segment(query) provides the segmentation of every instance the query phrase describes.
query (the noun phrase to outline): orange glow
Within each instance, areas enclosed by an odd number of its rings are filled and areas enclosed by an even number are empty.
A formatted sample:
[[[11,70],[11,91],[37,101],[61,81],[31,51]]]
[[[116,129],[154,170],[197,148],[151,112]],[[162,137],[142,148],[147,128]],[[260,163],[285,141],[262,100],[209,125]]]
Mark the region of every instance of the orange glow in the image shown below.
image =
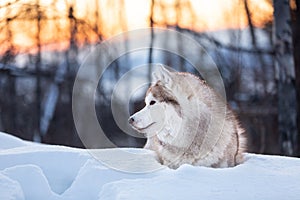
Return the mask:
[[[70,20],[68,17],[69,6],[74,5],[74,15],[77,19],[79,23],[85,21],[77,29],[76,41],[82,44],[87,40],[95,43],[98,39],[95,30],[106,38],[125,31],[149,27],[150,10],[151,0],[88,0],[84,1],[80,0],[39,0],[40,4],[44,11],[41,22],[41,26],[40,39],[44,49],[68,49],[71,32]],[[242,0],[174,0],[156,0],[154,8],[154,20],[157,26],[173,25],[178,24],[182,27],[192,29],[198,31],[211,31],[223,29],[227,29],[244,28],[248,26],[248,21],[245,12],[244,5]],[[22,0],[9,8],[1,8],[9,2],[14,2],[14,0],[2,0],[0,4],[0,41],[2,44],[9,36],[14,47],[21,51],[27,51],[36,46],[37,36],[37,22],[36,18],[37,14],[34,5],[37,1],[35,0]],[[248,0],[253,23],[256,27],[262,27],[268,22],[272,21],[273,8],[268,0]],[[15,19],[9,22],[5,20],[8,16]],[[32,9],[27,13],[23,14],[29,6]],[[96,12],[96,1],[98,1],[98,16]],[[4,51],[4,47],[0,47],[0,53]],[[11,31],[11,36],[8,35]]]

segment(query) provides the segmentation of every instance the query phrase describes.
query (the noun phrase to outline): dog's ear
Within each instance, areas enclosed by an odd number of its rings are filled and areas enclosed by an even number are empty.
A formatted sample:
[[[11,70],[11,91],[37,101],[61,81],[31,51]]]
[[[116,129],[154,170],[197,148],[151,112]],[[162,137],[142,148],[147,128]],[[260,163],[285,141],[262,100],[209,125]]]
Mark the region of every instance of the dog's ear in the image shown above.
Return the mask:
[[[159,69],[155,72],[152,73],[152,79],[154,82],[161,81],[162,83],[167,85],[172,83],[172,76],[170,71],[166,69],[163,65],[160,65]]]

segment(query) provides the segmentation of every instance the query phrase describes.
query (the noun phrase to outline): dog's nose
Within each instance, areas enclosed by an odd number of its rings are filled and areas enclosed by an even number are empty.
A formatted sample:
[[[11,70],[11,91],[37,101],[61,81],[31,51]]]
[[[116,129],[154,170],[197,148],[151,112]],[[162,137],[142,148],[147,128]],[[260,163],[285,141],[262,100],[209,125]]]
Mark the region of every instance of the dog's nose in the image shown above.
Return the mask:
[[[129,123],[131,124],[135,121],[133,117],[130,117],[128,120]]]

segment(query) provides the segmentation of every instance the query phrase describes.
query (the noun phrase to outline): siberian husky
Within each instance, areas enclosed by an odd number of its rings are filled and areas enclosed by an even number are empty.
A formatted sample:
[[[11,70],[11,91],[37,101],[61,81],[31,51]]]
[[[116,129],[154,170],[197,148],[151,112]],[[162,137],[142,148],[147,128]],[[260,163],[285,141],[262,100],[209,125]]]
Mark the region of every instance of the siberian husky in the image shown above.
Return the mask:
[[[224,100],[216,93],[203,81],[191,73],[172,72],[162,67],[152,74],[153,83],[146,93],[145,102],[146,106],[141,110],[130,117],[129,122],[133,128],[147,137],[147,141],[144,148],[155,151],[159,160],[163,164],[175,169],[184,164],[188,164],[211,167],[232,167],[243,162],[243,155],[246,139],[244,135],[244,131],[240,126],[236,117],[228,107]]]

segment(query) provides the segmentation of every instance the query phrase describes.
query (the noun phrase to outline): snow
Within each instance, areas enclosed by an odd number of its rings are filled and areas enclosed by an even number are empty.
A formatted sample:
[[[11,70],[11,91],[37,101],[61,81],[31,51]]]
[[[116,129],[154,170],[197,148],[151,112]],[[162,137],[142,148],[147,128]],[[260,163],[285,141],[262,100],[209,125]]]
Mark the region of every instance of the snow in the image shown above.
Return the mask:
[[[224,200],[241,199],[300,200],[300,159],[288,157],[246,154],[246,162],[233,168],[217,169],[187,165],[183,165],[178,170],[173,170],[160,165],[155,160],[153,153],[142,149],[109,149],[93,151],[53,145],[45,145],[24,141],[4,133],[0,133],[0,200],[12,199],[19,200],[25,199],[34,200],[44,199],[53,200],[68,199],[72,200],[81,199],[129,200],[142,199],[205,199]],[[138,156],[131,158],[127,154],[119,152],[131,152]],[[115,166],[119,162],[121,167],[117,170],[106,165]],[[96,153],[102,156],[101,162],[97,158]],[[131,172],[123,170],[127,167],[131,167]],[[150,172],[154,166],[157,170]]]
[[[6,176],[1,173],[0,176],[0,198],[4,200],[13,199],[24,199],[24,195],[21,187],[19,183],[18,182],[13,180]]]

